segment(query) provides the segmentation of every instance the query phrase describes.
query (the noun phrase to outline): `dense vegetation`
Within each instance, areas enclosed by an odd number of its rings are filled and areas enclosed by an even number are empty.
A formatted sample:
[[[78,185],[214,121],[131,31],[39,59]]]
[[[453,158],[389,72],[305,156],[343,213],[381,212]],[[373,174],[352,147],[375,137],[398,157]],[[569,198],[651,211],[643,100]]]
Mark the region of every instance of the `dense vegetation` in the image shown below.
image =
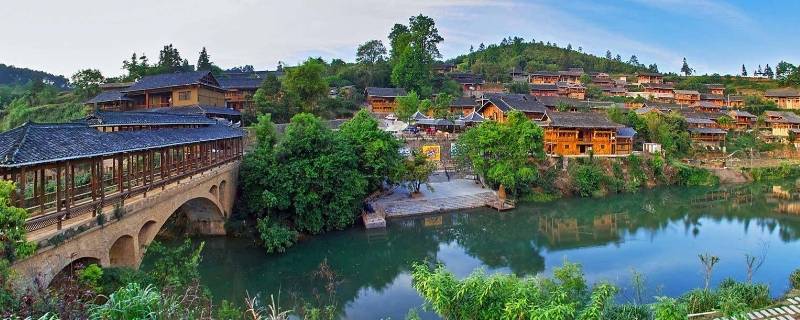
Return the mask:
[[[69,80],[63,76],[51,74],[46,72],[33,70],[26,68],[21,68],[0,63],[0,86],[17,86],[24,85],[35,82],[40,82],[47,83],[61,90],[69,89]]]

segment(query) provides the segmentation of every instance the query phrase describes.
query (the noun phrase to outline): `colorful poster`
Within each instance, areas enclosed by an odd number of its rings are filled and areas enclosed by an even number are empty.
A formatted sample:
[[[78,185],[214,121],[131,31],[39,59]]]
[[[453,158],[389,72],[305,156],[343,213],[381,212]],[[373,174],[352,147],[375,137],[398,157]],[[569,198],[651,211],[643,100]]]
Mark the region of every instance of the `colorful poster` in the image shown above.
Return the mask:
[[[441,159],[441,149],[439,145],[431,145],[427,146],[422,146],[422,152],[427,156],[428,160],[435,161],[440,161]]]

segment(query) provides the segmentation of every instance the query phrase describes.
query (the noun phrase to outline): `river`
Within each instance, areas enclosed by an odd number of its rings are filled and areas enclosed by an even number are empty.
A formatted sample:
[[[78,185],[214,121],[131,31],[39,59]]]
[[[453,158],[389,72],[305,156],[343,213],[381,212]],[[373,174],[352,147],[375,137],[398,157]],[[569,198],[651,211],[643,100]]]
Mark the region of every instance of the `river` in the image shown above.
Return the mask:
[[[788,276],[800,263],[800,182],[786,181],[780,183],[710,188],[663,188],[597,199],[566,199],[546,204],[527,204],[509,212],[500,213],[485,208],[390,222],[385,230],[365,231],[360,225],[347,230],[327,233],[301,242],[280,255],[269,255],[246,239],[207,238],[201,270],[202,281],[209,287],[215,299],[242,300],[246,292],[261,293],[262,298],[280,294],[281,305],[290,309],[301,301],[315,305],[336,303],[343,319],[403,319],[408,310],[420,306],[423,302],[411,286],[409,265],[417,260],[440,261],[459,276],[465,276],[476,269],[530,276],[539,274],[548,275],[566,260],[581,263],[589,282],[608,281],[620,286],[619,302],[629,301],[633,296],[631,277],[634,271],[645,275],[646,296],[665,295],[675,296],[704,284],[698,254],[707,252],[720,257],[712,279],[716,284],[728,276],[743,281],[746,276],[745,254],[766,257],[762,266],[755,272],[754,281],[768,283],[773,296],[778,296],[788,289]],[[421,312],[423,319],[436,319],[432,313]]]

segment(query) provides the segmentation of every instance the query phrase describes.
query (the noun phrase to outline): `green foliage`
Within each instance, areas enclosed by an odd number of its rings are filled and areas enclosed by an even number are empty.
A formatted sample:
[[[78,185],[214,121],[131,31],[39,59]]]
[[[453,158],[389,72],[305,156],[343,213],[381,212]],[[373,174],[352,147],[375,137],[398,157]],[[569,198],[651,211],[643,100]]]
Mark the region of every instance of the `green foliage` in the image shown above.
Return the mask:
[[[520,111],[509,112],[507,121],[503,123],[488,121],[470,129],[459,137],[457,144],[457,151],[456,158],[463,165],[472,168],[475,173],[487,180],[487,182],[495,186],[503,185],[513,194],[525,193],[535,181],[538,174],[533,160],[544,157],[543,144],[543,130],[524,116]]]
[[[430,176],[436,168],[436,164],[428,160],[426,155],[416,150],[413,150],[411,156],[403,161],[402,179],[412,193],[419,193],[423,184],[425,184],[428,188],[432,190],[431,186],[428,183]]]
[[[526,82],[512,82],[507,86],[508,88],[509,93],[518,94],[529,94],[530,92],[530,85]]]
[[[319,101],[327,95],[329,89],[328,84],[323,78],[325,70],[325,65],[316,59],[309,58],[302,64],[287,70],[286,77],[283,82],[283,86],[288,95],[297,96],[304,112],[313,112],[316,108]]]
[[[627,163],[628,171],[629,175],[625,185],[625,190],[628,192],[633,192],[637,190],[644,184],[647,179],[647,176],[642,167],[641,159],[642,158],[636,155],[632,154],[627,158]]]
[[[28,99],[20,98],[13,101],[7,106],[5,116],[0,119],[0,132],[11,129],[30,121],[42,123],[57,123],[68,122],[85,117],[85,108],[82,104],[75,102],[48,104],[33,107]]]
[[[654,305],[654,320],[687,320],[689,312],[685,304],[675,299],[666,297],[656,297],[657,302]]]
[[[606,309],[602,317],[605,320],[651,320],[653,316],[650,306],[646,305],[636,305],[627,304],[623,305],[613,305]]]
[[[442,265],[432,269],[425,264],[414,264],[412,268],[412,285],[422,296],[434,311],[445,319],[601,319],[605,309],[616,292],[616,288],[608,284],[600,284],[591,288],[586,285],[583,274],[579,265],[567,263],[564,266],[555,270],[553,279],[543,278],[522,278],[512,275],[499,274],[489,275],[479,271],[472,274],[463,280],[459,280]]]
[[[402,96],[397,98],[397,105],[395,109],[395,114],[399,120],[403,121],[408,122],[413,114],[419,110],[423,105],[423,101],[429,101],[420,99],[418,94],[414,91],[410,91],[406,96]]]
[[[175,248],[169,248],[157,241],[153,241],[147,249],[148,256],[156,257],[151,269],[147,271],[152,282],[159,287],[184,288],[196,279],[200,279],[198,267],[202,257],[201,254],[204,246],[204,242],[197,246],[193,245],[190,239],[186,239],[183,244]]]
[[[664,151],[671,156],[679,156],[688,154],[691,146],[691,142],[687,128],[686,120],[679,114],[673,112],[665,115],[654,113],[649,113],[643,116],[638,116],[634,113],[629,113],[630,118],[629,123],[632,124],[640,136],[645,137],[648,141],[661,144]]]
[[[685,303],[689,313],[697,313],[711,311],[717,307],[718,297],[717,293],[713,291],[701,289],[695,289],[684,294],[680,298],[680,300]]]
[[[75,89],[77,95],[83,98],[91,98],[101,92],[100,85],[106,80],[98,69],[83,69],[72,75],[71,82]]]
[[[146,273],[140,270],[123,267],[121,268],[104,268],[99,282],[100,286],[98,289],[98,293],[108,295],[116,291],[122,287],[130,283],[138,283],[143,285],[147,284],[151,284],[151,281]],[[152,255],[153,253],[149,251],[148,255]]]
[[[587,163],[580,163],[570,166],[569,171],[574,191],[583,197],[590,197],[596,195],[601,189],[605,180],[605,175],[600,167],[592,162]]]
[[[379,190],[385,181],[391,182],[399,180],[402,169],[402,157],[398,151],[403,144],[387,132],[378,128],[379,122],[366,111],[362,109],[352,119],[342,124],[337,133],[347,142],[357,155],[359,170],[367,180],[368,186],[368,192]]]
[[[277,134],[275,126],[272,122],[271,114],[258,115],[257,122],[254,127],[255,136],[257,145],[256,147],[260,149],[272,150],[274,146],[277,141]]]
[[[717,290],[710,290],[696,289],[683,294],[678,300],[685,305],[689,313],[698,313],[719,310],[726,316],[738,315],[756,309],[763,308],[770,305],[772,302],[770,298],[769,289],[766,285],[737,282],[731,279],[724,279]]]
[[[90,307],[90,319],[159,319],[159,313],[163,307],[161,294],[154,287],[149,285],[143,288],[140,284],[134,282],[129,284],[110,295],[104,304]]]
[[[772,167],[761,167],[753,168],[749,169],[749,172],[752,177],[754,181],[765,181],[783,179],[787,178],[800,176],[800,167],[786,163],[782,163],[781,165]]]
[[[79,281],[83,284],[91,288],[99,288],[100,282],[103,276],[103,271],[101,267],[96,264],[90,264],[79,271],[78,276]]]
[[[258,219],[257,228],[263,245],[266,249],[268,253],[283,252],[295,243],[298,237],[298,233],[297,232],[270,220],[269,216]]]
[[[432,65],[435,59],[441,56],[436,45],[444,40],[439,34],[432,18],[421,15],[410,17],[408,26],[398,24],[394,26],[389,36],[391,43],[391,50],[392,70],[391,77],[392,83],[396,86],[421,93],[425,96],[429,96],[432,92]]]
[[[789,278],[791,286],[794,289],[800,290],[800,269],[796,269],[790,274]]]
[[[719,182],[719,178],[710,171],[706,169],[687,165],[673,160],[672,167],[676,169],[677,173],[675,182],[679,185],[690,186],[716,186]]]
[[[235,304],[231,302],[226,300],[222,300],[220,304],[217,306],[215,314],[216,314],[215,319],[224,320],[237,320],[242,319],[245,313],[242,309]]]
[[[663,180],[664,178],[664,172],[665,162],[659,153],[648,159],[648,164],[655,177],[660,179]]]
[[[0,180],[0,260],[12,262],[30,255],[35,251],[35,244],[28,242],[26,236],[25,222],[28,217],[28,213],[24,209],[11,206],[11,198],[16,189],[15,185],[11,181]]]

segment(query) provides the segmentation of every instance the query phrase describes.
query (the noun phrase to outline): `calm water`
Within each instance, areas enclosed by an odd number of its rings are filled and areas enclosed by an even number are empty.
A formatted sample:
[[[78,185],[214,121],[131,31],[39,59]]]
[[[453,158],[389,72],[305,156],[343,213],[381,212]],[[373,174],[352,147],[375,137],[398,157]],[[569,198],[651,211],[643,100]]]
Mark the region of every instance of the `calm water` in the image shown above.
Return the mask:
[[[701,265],[696,255],[707,251],[722,258],[714,273],[715,284],[727,276],[745,280],[745,254],[766,255],[765,261],[754,277],[756,281],[769,283],[773,295],[778,296],[788,288],[787,275],[800,264],[800,190],[793,180],[774,185],[754,185],[690,190],[674,188],[653,190],[634,195],[622,195],[599,199],[569,199],[550,204],[525,205],[512,212],[502,213],[482,209],[390,222],[386,230],[368,232],[359,227],[344,231],[330,233],[301,242],[282,255],[269,255],[245,239],[207,238],[201,270],[203,279],[217,299],[241,300],[246,293],[281,294],[282,305],[290,305],[301,299],[312,304],[336,303],[341,309],[342,318],[353,319],[403,318],[407,311],[422,304],[422,300],[410,285],[409,266],[413,261],[439,260],[459,276],[465,276],[477,269],[521,275],[549,274],[565,260],[581,263],[589,281],[610,281],[623,288],[618,300],[627,301],[632,297],[630,281],[632,270],[645,275],[648,295],[674,295],[702,285]],[[336,275],[335,293],[331,295],[325,289],[326,281],[316,275],[324,262]],[[436,318],[431,314],[422,313],[423,318]]]

